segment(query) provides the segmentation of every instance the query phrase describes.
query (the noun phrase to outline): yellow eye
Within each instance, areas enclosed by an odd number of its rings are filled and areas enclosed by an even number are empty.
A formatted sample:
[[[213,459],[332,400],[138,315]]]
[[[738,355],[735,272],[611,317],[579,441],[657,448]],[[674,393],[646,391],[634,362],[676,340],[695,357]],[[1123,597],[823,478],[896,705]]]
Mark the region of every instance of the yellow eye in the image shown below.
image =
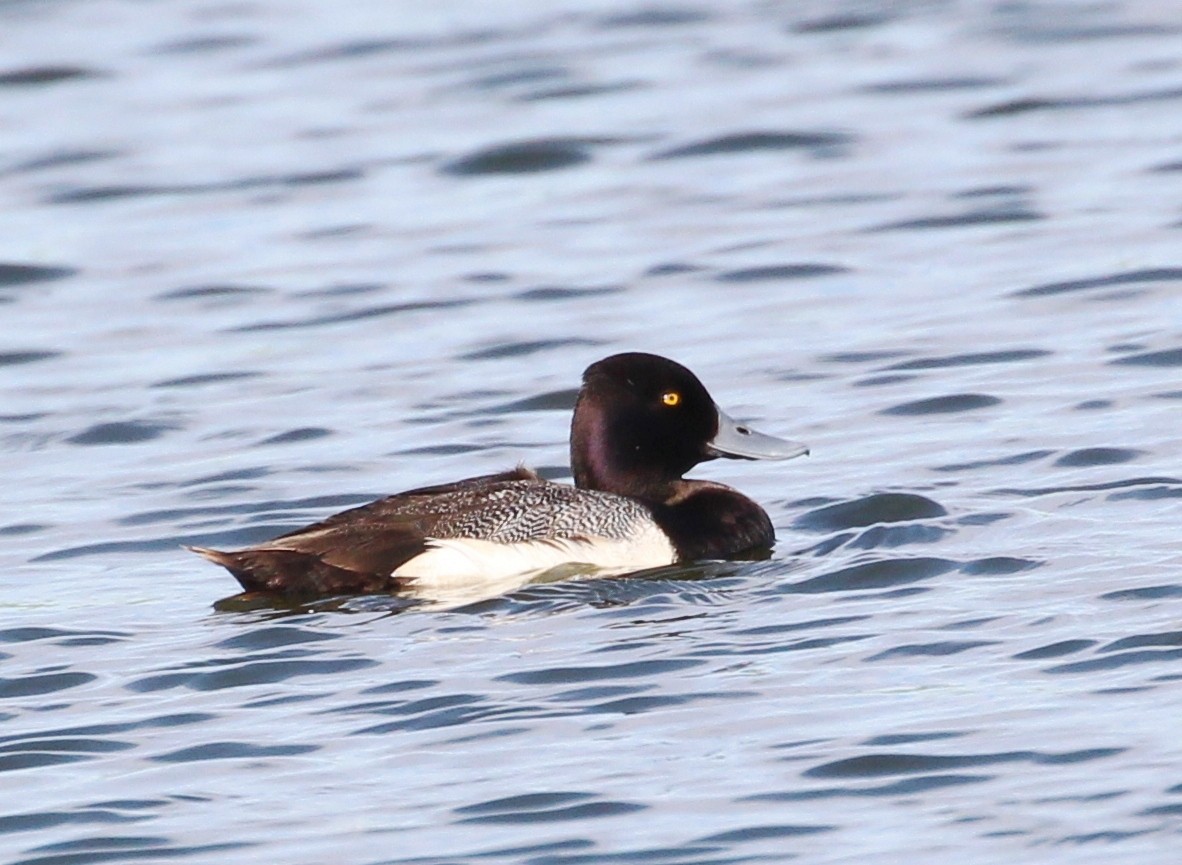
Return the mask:
[[[671,407],[679,405],[682,398],[679,392],[673,391],[668,391],[663,393],[661,399],[664,404]]]

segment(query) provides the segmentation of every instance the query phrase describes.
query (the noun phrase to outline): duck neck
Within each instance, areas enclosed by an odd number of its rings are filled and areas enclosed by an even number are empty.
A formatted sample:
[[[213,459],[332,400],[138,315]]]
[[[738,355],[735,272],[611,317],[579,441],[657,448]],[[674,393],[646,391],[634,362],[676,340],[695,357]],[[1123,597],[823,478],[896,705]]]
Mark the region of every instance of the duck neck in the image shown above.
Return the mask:
[[[578,488],[612,493],[654,502],[664,502],[673,497],[680,479],[668,480],[661,472],[654,470],[650,461],[645,458],[643,447],[636,443],[620,440],[618,429],[615,437],[605,434],[604,419],[596,418],[592,422],[574,423],[571,434],[571,466],[575,484]]]

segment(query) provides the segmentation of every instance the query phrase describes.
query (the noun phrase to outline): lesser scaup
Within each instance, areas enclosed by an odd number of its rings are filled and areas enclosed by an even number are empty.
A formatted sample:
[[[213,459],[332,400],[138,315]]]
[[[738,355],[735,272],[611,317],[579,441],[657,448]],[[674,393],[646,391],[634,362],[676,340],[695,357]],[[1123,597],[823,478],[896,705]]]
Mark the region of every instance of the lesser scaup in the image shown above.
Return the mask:
[[[762,507],[733,488],[710,481],[683,479],[683,474],[698,463],[720,457],[747,459],[787,459],[808,453],[806,446],[759,433],[723,414],[695,374],[673,361],[653,354],[623,353],[595,362],[585,372],[573,414],[570,447],[574,486],[547,481],[525,468],[407,491],[335,515],[262,544],[235,551],[189,548],[230,571],[245,590],[301,598],[397,591],[427,585],[441,586],[543,570],[575,562],[605,568],[635,570],[701,559],[720,559],[772,547],[775,531]]]

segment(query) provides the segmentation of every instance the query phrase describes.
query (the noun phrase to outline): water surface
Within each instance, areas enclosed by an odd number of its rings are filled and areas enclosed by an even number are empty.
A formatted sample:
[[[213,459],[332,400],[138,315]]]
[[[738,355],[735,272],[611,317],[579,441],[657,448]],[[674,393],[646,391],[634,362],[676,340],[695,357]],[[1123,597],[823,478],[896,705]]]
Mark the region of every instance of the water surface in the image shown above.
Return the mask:
[[[575,863],[897,862],[1174,862],[1182,823],[1182,586],[1180,450],[1182,91],[1178,18],[1159,4],[850,4],[453,3],[422,9],[381,4],[125,4],[106,1],[2,4],[0,212],[0,566],[0,850],[8,863],[144,862]],[[768,507],[780,540],[770,560],[663,569],[630,579],[549,581],[446,608],[381,596],[290,608],[213,604],[235,591],[231,579],[179,547],[252,543],[377,495],[525,463],[565,479],[567,422],[582,368],[619,350],[656,350],[693,367],[729,413],[813,446],[812,457],[781,465],[714,462],[696,473],[736,485]]]

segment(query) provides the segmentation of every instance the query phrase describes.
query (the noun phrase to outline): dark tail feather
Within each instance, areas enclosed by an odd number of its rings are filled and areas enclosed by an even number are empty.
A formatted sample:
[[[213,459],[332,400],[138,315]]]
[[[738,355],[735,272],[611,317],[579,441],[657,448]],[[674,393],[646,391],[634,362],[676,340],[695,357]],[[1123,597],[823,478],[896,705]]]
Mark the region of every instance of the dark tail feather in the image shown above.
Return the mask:
[[[387,593],[402,588],[400,579],[386,575],[357,572],[326,563],[314,554],[284,549],[255,548],[237,551],[222,551],[187,545],[187,549],[228,570],[246,591],[274,594],[290,598],[309,598],[348,594]]]

